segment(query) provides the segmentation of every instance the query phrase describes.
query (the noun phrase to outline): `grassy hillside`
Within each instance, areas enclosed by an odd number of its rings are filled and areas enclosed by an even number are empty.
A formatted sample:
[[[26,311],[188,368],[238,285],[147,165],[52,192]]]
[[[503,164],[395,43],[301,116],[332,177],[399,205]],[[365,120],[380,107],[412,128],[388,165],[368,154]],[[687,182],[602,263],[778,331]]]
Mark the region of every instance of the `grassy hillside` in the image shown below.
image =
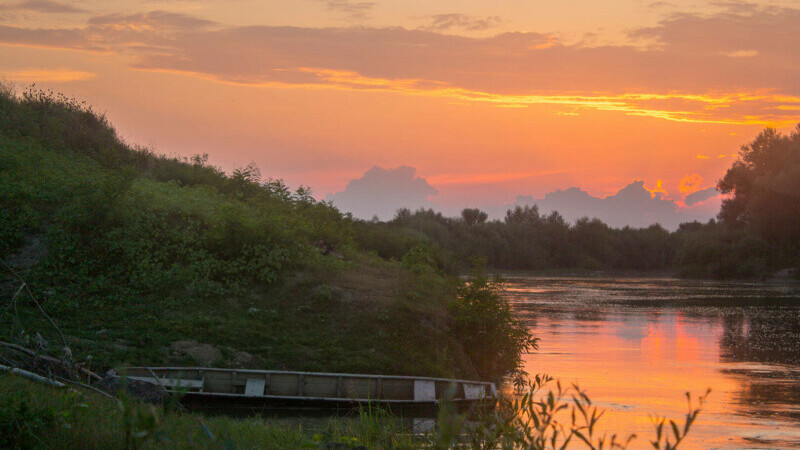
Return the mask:
[[[397,259],[387,260],[354,245],[354,221],[328,204],[315,201],[304,187],[291,192],[279,179],[262,180],[258,169],[249,165],[229,175],[207,164],[204,155],[184,160],[162,156],[121,141],[105,118],[85,105],[49,92],[29,91],[18,97],[6,88],[0,94],[0,255],[21,274],[66,335],[75,356],[98,370],[125,364],[208,364],[213,366],[473,377],[498,377],[497,363],[484,364],[474,350],[468,354],[462,345],[471,306],[457,299],[459,280],[445,276],[436,252],[419,244]],[[34,346],[36,331],[43,334],[55,354],[53,330],[25,300],[19,300],[0,317],[0,338]],[[18,286],[4,271],[0,284],[4,304],[10,301]],[[511,330],[513,325],[505,315],[499,328]],[[495,367],[492,373],[479,373],[475,367]]]

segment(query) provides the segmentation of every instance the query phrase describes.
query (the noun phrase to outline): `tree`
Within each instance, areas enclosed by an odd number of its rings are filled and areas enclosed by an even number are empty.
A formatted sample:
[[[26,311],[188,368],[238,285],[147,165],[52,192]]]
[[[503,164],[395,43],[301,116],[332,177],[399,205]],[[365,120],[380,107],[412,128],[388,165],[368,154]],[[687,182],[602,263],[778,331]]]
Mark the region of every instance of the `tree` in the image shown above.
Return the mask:
[[[485,223],[488,218],[488,213],[484,212],[477,208],[466,208],[461,211],[461,216],[464,222],[468,225],[472,225]]]
[[[252,162],[243,168],[238,168],[233,171],[229,181],[229,192],[241,199],[246,199],[251,198],[257,194],[261,189],[260,185],[261,177],[260,169]],[[193,158],[194,164],[198,163]]]
[[[412,215],[410,209],[406,208],[398,208],[392,221],[396,224],[401,225],[407,225],[411,223]]]
[[[749,144],[742,146],[739,157],[718,184],[718,188],[722,193],[732,195],[723,202],[719,217],[726,224],[746,227],[766,238],[775,241],[796,241],[800,236],[800,123],[791,134],[786,135],[768,127]]]
[[[504,218],[506,224],[515,224],[534,225],[539,223],[542,219],[539,213],[538,205],[534,205],[530,206],[526,205],[522,207],[518,205],[512,210],[511,209],[507,210],[505,220]]]

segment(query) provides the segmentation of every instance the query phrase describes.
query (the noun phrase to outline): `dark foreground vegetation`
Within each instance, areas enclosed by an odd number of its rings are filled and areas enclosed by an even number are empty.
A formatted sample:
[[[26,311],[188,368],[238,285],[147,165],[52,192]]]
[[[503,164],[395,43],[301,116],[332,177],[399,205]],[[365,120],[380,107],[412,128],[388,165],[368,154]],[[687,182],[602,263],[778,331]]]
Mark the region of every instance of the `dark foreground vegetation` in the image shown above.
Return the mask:
[[[385,223],[359,222],[355,239],[365,249],[374,249],[383,258],[399,258],[410,248],[424,242],[441,250],[439,264],[444,267],[456,266],[470,260],[484,260],[493,268],[503,270],[657,271],[674,273],[686,277],[709,278],[765,278],[782,269],[793,269],[796,277],[800,267],[800,125],[788,136],[767,128],[751,143],[742,147],[739,157],[718,185],[720,192],[731,195],[723,204],[718,221],[683,223],[677,231],[670,232],[658,225],[643,229],[613,229],[597,219],[584,218],[573,224],[567,222],[556,212],[543,216],[536,207],[518,207],[508,211],[504,220],[487,221],[487,214],[477,209],[464,209],[460,218],[449,218],[430,210],[400,210],[392,220]]]
[[[349,417],[302,422],[258,417],[245,418],[207,417],[179,411],[172,407],[157,407],[132,400],[124,396],[116,399],[99,396],[81,389],[55,389],[0,372],[0,448],[23,449],[52,448],[77,449],[141,449],[145,448],[184,449],[436,449],[465,448],[493,450],[497,449],[552,450],[569,448],[608,449],[624,449],[629,444],[637,446],[645,441],[656,450],[674,450],[683,442],[702,408],[705,395],[694,401],[687,393],[688,411],[682,421],[653,416],[654,436],[612,435],[603,430],[602,413],[577,386],[563,387],[546,377],[536,377],[517,398],[502,400],[498,409],[469,417],[455,412],[446,406],[441,409],[434,428],[427,430],[415,429],[413,423],[374,408],[366,407]]]

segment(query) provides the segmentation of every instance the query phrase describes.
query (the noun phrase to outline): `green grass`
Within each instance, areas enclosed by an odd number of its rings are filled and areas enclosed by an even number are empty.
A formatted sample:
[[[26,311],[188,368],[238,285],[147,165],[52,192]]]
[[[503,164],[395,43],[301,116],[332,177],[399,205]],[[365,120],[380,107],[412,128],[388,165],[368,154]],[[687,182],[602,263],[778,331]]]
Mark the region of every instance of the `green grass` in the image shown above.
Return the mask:
[[[99,449],[112,448],[135,449],[280,449],[325,448],[332,445],[336,448],[385,448],[401,449],[430,448],[436,436],[415,431],[411,422],[389,414],[383,410],[370,406],[340,416],[283,418],[258,416],[244,417],[211,416],[179,411],[173,407],[154,406],[123,397],[112,399],[81,388],[53,388],[0,371],[0,448],[20,448]]]
[[[182,340],[191,340],[216,346],[221,352],[221,358],[211,362],[211,366],[416,375],[477,377],[461,349],[460,343],[449,331],[450,318],[443,298],[408,299],[401,294],[402,284],[394,265],[378,260],[345,263],[334,275],[297,272],[278,286],[242,295],[220,297],[145,296],[132,299],[122,294],[117,302],[105,296],[92,297],[78,301],[62,301],[58,288],[44,303],[70,341],[74,353],[81,361],[91,357],[93,367],[99,371],[122,365],[192,365],[201,363],[185,355],[170,350],[171,343]],[[47,325],[34,309],[20,309],[21,317],[29,329],[49,330]],[[242,351],[251,356],[242,360]]]
[[[189,413],[171,412],[126,399],[119,404],[111,399],[71,388],[57,389],[34,383],[12,375],[0,373],[0,430],[5,431],[0,438],[0,447],[17,445],[21,448],[102,449],[111,448],[138,448],[213,449],[226,448],[249,449],[284,449],[317,448],[320,438],[314,435],[329,430],[329,441],[345,441],[353,433],[351,421],[345,421],[332,425],[322,421],[306,427],[302,422],[290,423],[276,419],[252,418],[204,417]]]

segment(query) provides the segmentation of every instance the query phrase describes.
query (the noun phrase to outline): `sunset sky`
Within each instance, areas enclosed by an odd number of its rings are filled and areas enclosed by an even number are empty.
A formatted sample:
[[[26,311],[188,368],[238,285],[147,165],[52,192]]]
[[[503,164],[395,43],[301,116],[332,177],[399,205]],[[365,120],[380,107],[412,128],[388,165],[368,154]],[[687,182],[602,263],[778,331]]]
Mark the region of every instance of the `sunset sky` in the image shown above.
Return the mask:
[[[0,75],[21,90],[33,82],[86,101],[108,116],[123,138],[168,154],[209,153],[211,162],[227,170],[255,162],[266,177],[282,178],[291,185],[308,184],[319,199],[339,191],[373,167],[410,166],[437,191],[428,200],[445,208],[510,204],[520,195],[542,198],[547,192],[578,186],[598,197],[613,194],[636,179],[683,207],[683,196],[713,186],[734,160],[739,148],[766,126],[788,129],[800,121],[800,3],[796,1],[620,1],[442,0],[432,1],[384,0],[257,0],[84,1],[0,0]]]

